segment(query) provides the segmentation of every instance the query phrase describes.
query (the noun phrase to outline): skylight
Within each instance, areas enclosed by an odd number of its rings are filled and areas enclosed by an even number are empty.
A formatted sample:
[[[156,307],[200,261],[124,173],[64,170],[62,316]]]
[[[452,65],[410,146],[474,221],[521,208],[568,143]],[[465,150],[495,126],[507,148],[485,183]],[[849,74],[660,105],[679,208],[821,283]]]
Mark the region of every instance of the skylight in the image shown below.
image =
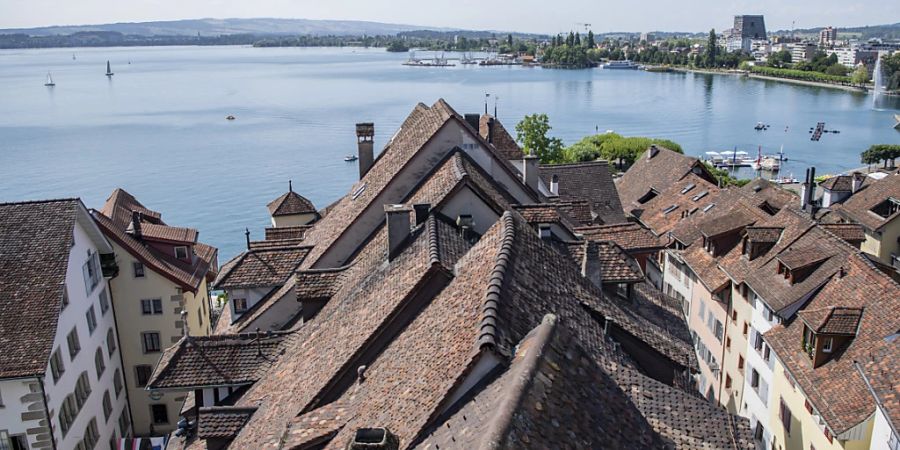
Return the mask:
[[[357,199],[365,190],[368,184],[364,183],[354,191],[351,196],[353,200]]]
[[[699,193],[693,197],[692,198],[693,201],[697,201],[708,195],[708,191],[704,191]]]
[[[713,208],[713,207],[717,205],[714,203],[712,203],[703,208],[703,211],[704,213],[707,212]]]
[[[697,186],[693,183],[691,183],[686,186],[680,191],[681,194],[685,194]]]
[[[672,205],[663,210],[663,214],[666,215],[670,213],[678,208],[678,205]]]

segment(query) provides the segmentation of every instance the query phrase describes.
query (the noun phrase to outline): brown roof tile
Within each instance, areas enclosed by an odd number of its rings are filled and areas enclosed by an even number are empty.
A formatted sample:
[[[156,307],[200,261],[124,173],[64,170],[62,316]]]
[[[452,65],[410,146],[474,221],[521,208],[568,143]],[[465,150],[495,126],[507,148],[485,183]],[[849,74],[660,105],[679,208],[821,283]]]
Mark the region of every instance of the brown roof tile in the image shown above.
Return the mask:
[[[749,241],[757,243],[776,243],[781,236],[783,229],[782,227],[775,227],[749,226],[745,228],[745,235]]]
[[[132,220],[132,211],[140,212],[144,219],[150,223],[163,224],[160,213],[150,210],[140,203],[134,196],[120,188],[116,188],[104,204],[100,211],[103,215],[110,219],[119,228],[125,231]]]
[[[878,181],[866,183],[863,188],[852,195],[842,204],[834,208],[839,214],[853,221],[861,224],[869,230],[879,230],[885,225],[900,216],[900,211],[886,217],[876,214],[872,209],[890,198],[900,201],[900,173],[889,175]]]
[[[244,252],[223,266],[214,286],[219,289],[226,289],[279,286],[283,285],[293,272],[302,262],[310,251],[310,246],[289,246],[283,247],[260,249],[252,249]]]
[[[276,227],[269,227],[265,228],[265,240],[302,240],[308,230],[312,228],[312,225],[302,225],[300,226]]]
[[[870,350],[868,355],[857,365],[867,380],[872,393],[876,398],[880,406],[895,428],[900,427],[900,340],[896,333],[875,344]]]
[[[313,269],[298,271],[296,274],[296,291],[298,299],[319,299],[330,298],[335,294],[342,284],[347,272],[348,267],[343,267],[332,269]]]
[[[0,361],[0,378],[42,375],[47,367],[56,332],[56,327],[64,293],[67,268],[74,232],[77,210],[83,207],[77,199],[11,203],[0,204],[0,347],[4,356]]]
[[[863,308],[851,308],[831,306],[817,309],[806,309],[799,312],[798,317],[804,321],[814,332],[825,334],[855,335],[863,312]]]
[[[610,241],[614,242],[629,252],[638,252],[642,250],[655,250],[663,247],[653,232],[637,223],[626,222],[617,224],[582,227],[576,228],[576,233],[581,234],[585,240],[600,241]]]
[[[235,436],[255,411],[255,408],[227,406],[223,407],[200,407],[199,413],[198,436],[202,439],[229,439]]]
[[[142,236],[147,239],[179,243],[196,243],[199,234],[196,229],[189,228],[160,225],[149,223],[141,224]]]
[[[283,194],[271,202],[267,205],[270,215],[274,217],[291,215],[317,213],[314,205],[306,198],[291,190]]]
[[[479,125],[479,130],[477,130],[480,136],[491,144],[496,150],[499,156],[505,160],[513,160],[522,159],[525,155],[514,139],[504,127],[499,120],[494,119],[491,115],[484,114],[480,116]]]
[[[848,175],[837,175],[829,178],[820,183],[819,186],[825,189],[836,192],[850,192],[852,189],[852,177]]]
[[[652,190],[662,192],[689,174],[694,173],[712,185],[715,181],[703,164],[697,158],[684,155],[661,147],[657,147],[658,152],[651,148],[644,152],[616,183],[622,205],[627,212],[634,208],[639,208],[638,200]]]
[[[865,230],[861,225],[852,223],[827,223],[823,224],[820,224],[820,226],[844,240],[851,243],[860,243],[866,240]]]
[[[545,184],[549,186],[551,179],[554,175],[558,177],[559,199],[563,201],[572,201],[581,200],[589,202],[595,218],[595,223],[611,224],[625,222],[625,217],[621,202],[606,161],[596,161],[579,163],[544,165],[540,165],[540,174]]]

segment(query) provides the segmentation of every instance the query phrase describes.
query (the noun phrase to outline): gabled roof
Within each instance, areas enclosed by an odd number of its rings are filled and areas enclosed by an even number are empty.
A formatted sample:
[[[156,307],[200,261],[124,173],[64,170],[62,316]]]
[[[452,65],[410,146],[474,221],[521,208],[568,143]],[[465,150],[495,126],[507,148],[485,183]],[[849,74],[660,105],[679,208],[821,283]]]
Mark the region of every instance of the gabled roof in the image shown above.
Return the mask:
[[[111,220],[118,228],[125,230],[132,221],[132,211],[139,212],[148,223],[163,224],[160,213],[149,209],[143,206],[133,195],[120,188],[118,188],[113,191],[104,204],[100,211],[105,216]]]
[[[264,287],[275,287],[283,285],[293,272],[302,262],[310,251],[310,246],[290,245],[280,247],[251,249],[240,254],[222,266],[220,273],[213,285],[218,289],[230,289]]]
[[[692,172],[711,184],[715,184],[715,178],[710,175],[704,164],[694,157],[687,156],[662,147],[655,146],[655,148],[648,148],[623,175],[616,183],[622,206],[628,211],[639,206],[637,201],[652,190],[658,192],[662,192]]]
[[[857,331],[859,323],[863,313],[863,308],[853,307],[846,307],[831,306],[827,307],[814,309],[806,309],[799,312],[798,317],[802,320],[816,333],[827,334],[847,335],[854,336]]]
[[[174,389],[185,390],[206,387],[246,385],[257,381],[278,359],[284,351],[288,333],[247,333],[243,334],[184,337],[176,344],[164,351],[147,385],[149,389]]]
[[[544,203],[540,204],[514,205],[513,207],[528,223],[537,225],[540,224],[557,224],[570,231],[576,227],[574,219],[572,219],[565,213],[561,211],[552,203]]]
[[[277,227],[265,227],[265,241],[291,240],[302,240],[307,232],[312,228],[312,225],[301,225],[297,226]]]
[[[218,407],[203,407],[199,408],[198,437],[202,439],[229,439],[234,437],[240,430],[257,408],[246,407],[220,406]]]
[[[176,227],[147,223],[141,225],[142,236],[147,239],[158,241],[163,241],[167,242],[192,244],[197,242],[198,235],[198,231],[192,228]]]
[[[749,241],[756,243],[774,243],[778,242],[784,228],[771,226],[767,227],[759,226],[749,226],[744,229],[744,234]]]
[[[805,308],[815,315],[834,307],[863,309],[856,336],[842,347],[835,349],[836,354],[829,360],[814,369],[808,356],[801,348],[804,321],[795,321],[782,325],[778,325],[763,336],[777,354],[778,358],[796,381],[798,386],[831,430],[836,437],[871,417],[876,408],[865,381],[853,363],[870,361],[884,344],[885,340],[895,335],[900,328],[900,315],[895,313],[900,310],[900,286],[888,276],[878,270],[861,253],[855,252],[845,263],[845,276],[834,276],[809,302]],[[885,364],[896,365],[896,359]]]
[[[491,144],[495,149],[499,156],[505,160],[515,160],[524,158],[524,153],[515,140],[504,127],[499,120],[494,119],[494,117],[488,114],[482,114],[479,120],[479,129],[477,130],[480,136]]]
[[[641,210],[638,219],[658,236],[665,237],[671,231],[675,238],[687,245],[701,236],[696,224],[714,216],[718,216],[721,210],[727,208],[730,202],[726,201],[720,201],[720,197],[724,197],[726,191],[718,188],[697,175],[689,174],[682,179],[665,186],[658,195],[644,204],[638,206]]]
[[[714,219],[708,219],[699,224],[698,228],[701,234],[707,238],[714,238],[723,235],[737,232],[750,225],[756,222],[759,218],[757,214],[752,214],[748,208],[732,208],[730,213]]]
[[[820,226],[842,239],[850,243],[858,244],[866,240],[865,230],[861,225],[853,223],[822,223]]]
[[[315,214],[316,210],[312,202],[291,189],[287,193],[283,194],[268,204],[267,207],[271,216],[275,217],[302,214]]]
[[[836,192],[850,192],[852,189],[852,177],[848,175],[839,175],[828,178],[818,185],[824,189]]]
[[[46,371],[53,344],[65,289],[66,275],[78,210],[84,208],[79,199],[63,199],[42,201],[0,204],[0,347],[4,356],[0,360],[0,378],[41,375]]]
[[[333,269],[312,269],[299,271],[295,274],[296,278],[295,288],[298,301],[301,299],[323,299],[332,297],[341,286],[348,271],[348,267],[341,267]]]
[[[608,161],[596,161],[566,164],[549,164],[540,166],[540,173],[545,185],[549,186],[554,175],[558,177],[559,198],[564,201],[585,200],[589,202],[597,221],[604,224],[620,223],[625,221],[624,213],[617,189],[609,170]]]
[[[798,245],[789,247],[783,252],[776,256],[776,259],[781,262],[783,266],[791,270],[796,270],[808,267],[823,261],[833,256],[835,252],[825,249],[809,241],[808,245]]]
[[[599,267],[601,283],[637,283],[644,279],[644,273],[634,258],[626,254],[624,250],[614,242],[608,241],[577,241],[567,243],[568,250],[579,267]]]
[[[900,341],[896,333],[886,338],[872,347],[866,358],[859,362],[857,366],[867,382],[871,392],[896,431],[900,426]]]
[[[900,202],[900,172],[883,177],[883,179],[865,184],[862,189],[853,194],[842,204],[833,208],[842,216],[860,224],[869,230],[877,231],[900,216],[900,211],[886,217],[876,214],[872,209],[892,197]]]
[[[655,250],[663,247],[653,232],[637,223],[629,222],[616,224],[591,226],[576,228],[575,232],[582,235],[584,239],[594,241],[613,241],[628,252],[638,252],[642,250]]]

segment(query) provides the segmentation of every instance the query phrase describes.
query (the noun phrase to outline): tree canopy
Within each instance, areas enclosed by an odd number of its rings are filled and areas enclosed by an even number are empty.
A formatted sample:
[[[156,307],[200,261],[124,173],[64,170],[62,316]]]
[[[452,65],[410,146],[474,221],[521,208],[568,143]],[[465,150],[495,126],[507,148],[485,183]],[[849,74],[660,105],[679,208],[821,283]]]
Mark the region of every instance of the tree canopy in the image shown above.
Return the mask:
[[[644,137],[624,137],[615,133],[605,133],[588,136],[571,146],[564,149],[563,154],[563,162],[580,162],[601,159],[611,161],[621,161],[626,165],[630,165],[645,151],[653,144],[655,144],[683,154],[682,146],[670,140]]]
[[[561,140],[547,135],[552,128],[549,123],[549,119],[547,114],[533,114],[527,115],[516,125],[517,139],[527,154],[539,157],[543,164],[562,162],[563,148],[563,144]]]
[[[867,164],[876,164],[879,162],[883,162],[884,167],[894,167],[894,163],[895,159],[900,158],[900,145],[878,144],[871,146],[866,150],[861,153],[861,162]]]

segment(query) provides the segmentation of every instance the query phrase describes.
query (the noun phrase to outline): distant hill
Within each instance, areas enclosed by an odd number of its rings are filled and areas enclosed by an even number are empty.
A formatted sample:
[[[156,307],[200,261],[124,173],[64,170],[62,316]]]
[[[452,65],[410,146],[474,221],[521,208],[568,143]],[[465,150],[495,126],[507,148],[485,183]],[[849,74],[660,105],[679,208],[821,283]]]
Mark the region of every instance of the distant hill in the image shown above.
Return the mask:
[[[862,39],[870,39],[874,38],[887,39],[900,39],[900,23],[887,24],[857,27],[841,27],[837,26],[839,35],[853,34]],[[786,35],[792,34],[803,36],[817,36],[824,27],[809,28],[790,30],[778,30],[773,34]]]
[[[361,35],[389,35],[420,30],[453,31],[448,28],[430,27],[362,21],[258,18],[254,19],[215,19],[207,18],[186,20],[105,24],[95,25],[57,26],[21,29],[0,29],[0,34],[23,34],[31,36],[44,36],[67,35],[82,32],[117,32],[124,35],[145,36],[211,36],[246,34],[259,35],[327,35],[338,36]]]

